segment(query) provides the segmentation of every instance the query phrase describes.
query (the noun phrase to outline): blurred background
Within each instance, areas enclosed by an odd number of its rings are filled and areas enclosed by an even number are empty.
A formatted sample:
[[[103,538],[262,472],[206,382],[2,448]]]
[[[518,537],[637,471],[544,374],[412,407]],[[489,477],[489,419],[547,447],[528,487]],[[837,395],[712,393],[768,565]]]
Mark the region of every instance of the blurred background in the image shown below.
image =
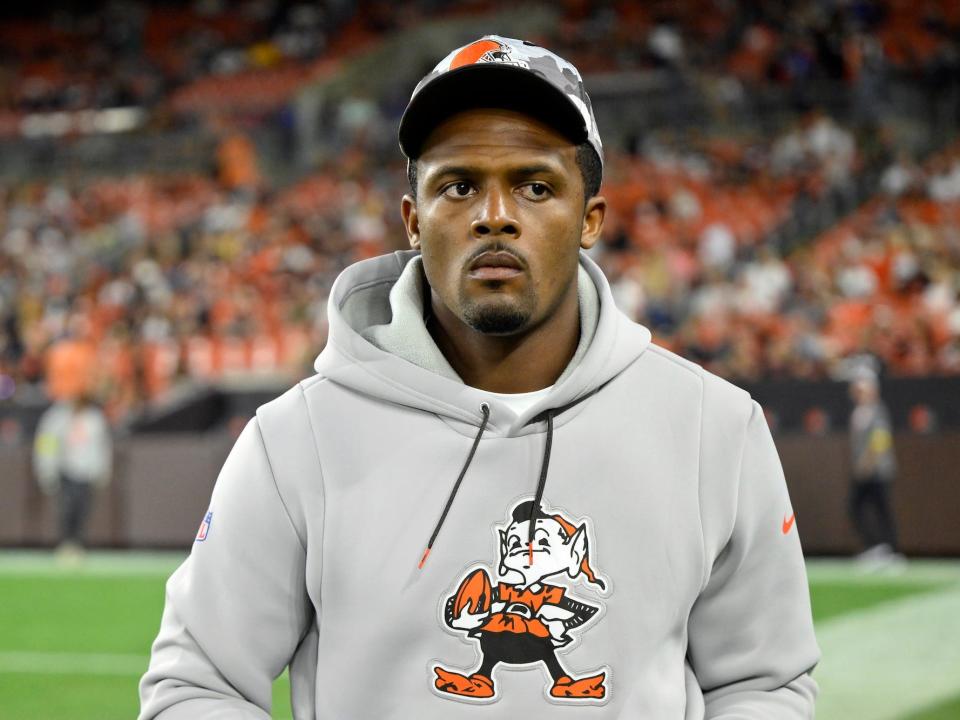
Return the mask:
[[[257,407],[308,375],[326,339],[326,297],[337,273],[352,262],[407,246],[398,207],[407,184],[395,128],[415,83],[449,50],[491,32],[542,44],[578,65],[591,96],[607,155],[603,192],[610,206],[602,243],[590,253],[609,275],[619,307],[652,330],[655,341],[748,389],[764,408],[782,459],[810,567],[812,597],[824,659],[815,675],[824,690],[818,718],[960,718],[960,521],[960,3],[956,0],[701,0],[321,2],[195,0],[175,2],[41,2],[0,5],[0,548],[0,713],[0,718],[118,718],[136,715],[136,685],[159,622],[164,580],[189,549],[226,452]],[[72,410],[80,404],[89,424],[72,439],[90,446],[102,424],[104,462],[73,513],[90,516],[81,533],[65,534],[64,490],[42,469],[59,441],[49,407]],[[852,508],[858,427],[849,384],[866,373],[876,380],[886,421],[866,445],[896,460],[880,503]],[[290,716],[284,678],[278,680],[276,717]]]

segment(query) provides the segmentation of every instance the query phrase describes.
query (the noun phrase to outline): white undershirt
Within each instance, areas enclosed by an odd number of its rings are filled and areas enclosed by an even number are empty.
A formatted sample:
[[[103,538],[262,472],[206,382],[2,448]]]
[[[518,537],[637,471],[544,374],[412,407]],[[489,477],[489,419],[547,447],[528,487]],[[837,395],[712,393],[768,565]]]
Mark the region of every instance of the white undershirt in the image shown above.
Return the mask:
[[[552,390],[553,385],[539,390],[523,393],[500,393],[488,392],[486,393],[498,401],[508,406],[515,414],[519,415],[531,407],[543,398]]]

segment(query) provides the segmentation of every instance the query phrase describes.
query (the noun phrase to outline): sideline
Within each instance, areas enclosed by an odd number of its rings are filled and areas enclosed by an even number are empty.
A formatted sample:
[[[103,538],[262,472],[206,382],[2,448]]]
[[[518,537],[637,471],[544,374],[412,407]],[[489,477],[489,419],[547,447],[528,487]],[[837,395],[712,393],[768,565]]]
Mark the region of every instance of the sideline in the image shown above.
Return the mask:
[[[952,559],[910,559],[903,567],[886,569],[872,572],[858,565],[856,561],[846,558],[807,558],[806,563],[808,577],[811,582],[840,582],[853,585],[861,584],[890,583],[960,583],[960,560]]]
[[[130,654],[35,652],[15,651],[0,651],[0,673],[52,674],[57,675],[99,675],[133,677],[142,676],[147,668],[149,657]]]
[[[168,577],[186,558],[189,550],[173,551],[154,551],[94,550],[86,552],[80,561],[67,565],[60,562],[52,550],[0,550],[0,576],[137,576]]]
[[[952,585],[947,588],[888,602],[821,622],[817,627],[817,637],[824,657],[812,675],[821,687],[817,708],[817,720],[898,720],[922,709],[956,697],[960,691],[960,626],[957,622],[957,611],[960,606],[960,585]]]

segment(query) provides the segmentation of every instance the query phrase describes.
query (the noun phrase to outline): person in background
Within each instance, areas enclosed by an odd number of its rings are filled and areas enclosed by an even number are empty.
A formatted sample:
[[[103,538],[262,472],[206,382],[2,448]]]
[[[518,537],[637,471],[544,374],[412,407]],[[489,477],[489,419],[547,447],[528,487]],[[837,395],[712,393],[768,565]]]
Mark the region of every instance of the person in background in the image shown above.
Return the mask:
[[[865,563],[882,565],[903,560],[903,556],[898,554],[894,519],[890,499],[891,486],[898,470],[893,448],[892,426],[889,411],[880,398],[878,381],[875,373],[868,369],[862,369],[853,376],[850,386],[850,395],[855,405],[850,420],[852,473],[849,505],[850,517],[859,536],[867,548],[858,558]]]
[[[87,393],[82,393],[74,399],[55,402],[42,416],[37,429],[34,445],[34,468],[40,488],[48,495],[59,494],[60,543],[58,549],[59,558],[68,561],[79,559],[82,554],[84,532],[92,503],[93,490],[107,485],[111,477],[113,448],[110,427],[104,414]]]

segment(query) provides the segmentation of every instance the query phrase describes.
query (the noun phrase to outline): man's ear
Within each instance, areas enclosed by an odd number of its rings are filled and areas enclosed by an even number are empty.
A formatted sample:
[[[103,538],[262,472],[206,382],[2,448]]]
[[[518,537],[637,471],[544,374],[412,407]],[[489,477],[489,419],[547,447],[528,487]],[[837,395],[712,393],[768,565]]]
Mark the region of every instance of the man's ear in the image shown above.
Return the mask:
[[[414,249],[420,249],[420,243],[419,226],[416,202],[415,198],[409,194],[405,194],[402,199],[401,204],[401,216],[408,238],[410,246]]]
[[[594,196],[587,201],[584,213],[580,245],[581,248],[586,249],[593,247],[600,238],[606,211],[607,203],[604,197],[600,196]]]
[[[582,560],[586,556],[587,548],[587,538],[585,525],[581,525],[566,543],[570,549],[570,563],[567,570],[568,574],[571,578],[575,578],[581,571]]]

